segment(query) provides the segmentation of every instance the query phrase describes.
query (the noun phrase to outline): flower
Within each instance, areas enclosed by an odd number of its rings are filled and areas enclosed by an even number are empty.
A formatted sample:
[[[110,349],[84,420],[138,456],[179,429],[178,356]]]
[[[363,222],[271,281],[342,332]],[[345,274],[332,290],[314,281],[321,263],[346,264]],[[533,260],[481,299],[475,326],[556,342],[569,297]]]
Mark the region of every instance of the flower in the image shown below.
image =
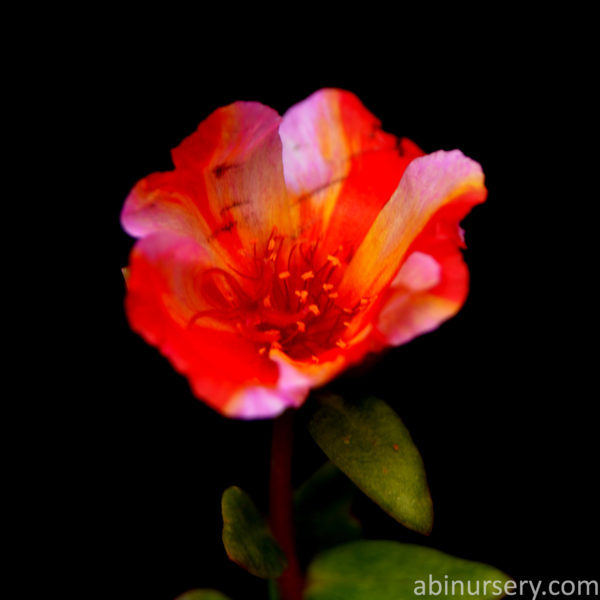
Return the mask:
[[[150,175],[135,186],[125,202],[121,217],[124,229],[138,240],[132,250],[127,278],[126,311],[131,327],[168,357],[175,369],[187,376],[195,394],[221,413],[237,418],[267,418],[302,404],[311,389],[325,383],[370,352],[405,343],[416,336],[432,330],[459,310],[468,290],[468,272],[461,255],[463,239],[459,223],[472,206],[486,199],[481,167],[457,150],[426,155],[412,142],[383,132],[378,121],[351,92],[324,88],[279,116],[274,110],[255,102],[237,102],[215,111],[171,153],[175,170]]]

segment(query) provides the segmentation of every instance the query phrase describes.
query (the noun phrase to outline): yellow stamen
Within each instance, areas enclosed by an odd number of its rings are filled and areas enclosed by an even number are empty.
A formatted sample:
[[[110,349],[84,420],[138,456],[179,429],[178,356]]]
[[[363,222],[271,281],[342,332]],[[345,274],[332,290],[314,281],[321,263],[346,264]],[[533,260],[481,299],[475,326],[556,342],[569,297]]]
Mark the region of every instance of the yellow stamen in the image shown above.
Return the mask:
[[[353,310],[349,308],[343,308],[342,311],[347,314],[352,314],[353,312]]]
[[[282,349],[282,345],[277,342],[272,342],[271,344],[271,348],[274,349],[278,349],[278,350]]]
[[[273,307],[272,306],[270,295],[267,295],[263,300],[263,305],[267,308]]]
[[[266,352],[267,348],[265,347],[261,347],[258,351],[259,354],[262,355]]]
[[[272,252],[269,256],[267,260],[274,262],[275,262],[276,258],[276,252]]]
[[[267,249],[270,253],[272,251],[275,246],[275,240],[272,238],[271,238],[268,244]]]
[[[312,355],[311,357],[314,363],[319,363],[319,359],[316,355]]]
[[[320,315],[320,311],[317,305],[313,304],[311,304],[308,308],[308,310],[314,314],[316,316]]]
[[[308,295],[308,291],[306,290],[295,290],[295,295],[299,297],[301,302],[303,303],[306,302],[307,297]]]
[[[339,339],[335,342],[338,347],[343,348],[347,347],[347,343],[340,339]]]
[[[333,265],[337,267],[341,265],[341,261],[336,257],[332,255],[328,255],[327,260],[331,262]]]
[[[369,301],[367,298],[362,298],[360,301],[360,305],[362,306],[366,305]]]
[[[297,321],[296,324],[300,332],[304,332],[306,328],[306,327],[305,323],[301,321]]]
[[[278,274],[278,277],[283,280],[289,278],[291,275],[292,274],[288,271],[283,271]]]
[[[310,271],[306,272],[301,275],[301,279],[305,281],[309,279],[316,277],[311,269]]]
[[[336,292],[335,292],[328,294],[328,297],[332,299],[334,299],[338,297],[340,295]]]
[[[345,327],[349,327],[351,324],[352,323],[348,321],[344,321],[343,324]]]
[[[333,289],[334,285],[329,283],[324,283],[322,286],[322,287],[324,291],[328,291],[332,289]]]

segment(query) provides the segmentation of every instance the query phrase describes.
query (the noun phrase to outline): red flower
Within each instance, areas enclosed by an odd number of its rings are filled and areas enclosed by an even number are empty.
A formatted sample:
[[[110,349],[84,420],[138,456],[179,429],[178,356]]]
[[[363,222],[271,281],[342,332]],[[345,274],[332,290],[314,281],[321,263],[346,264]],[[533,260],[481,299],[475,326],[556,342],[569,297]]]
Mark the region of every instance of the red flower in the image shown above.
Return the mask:
[[[486,194],[481,167],[456,150],[425,155],[414,143],[383,132],[377,119],[350,92],[329,89],[318,91],[280,116],[270,108],[254,102],[238,102],[215,111],[171,153],[176,170],[152,174],[138,183],[126,200],[121,220],[126,232],[139,239],[130,256],[126,310],[132,328],[163,353],[188,378],[196,395],[225,415],[244,418],[271,417],[303,402],[311,388],[325,383],[369,352],[402,343],[433,329],[460,309],[468,290],[468,272],[461,256],[462,236],[458,223],[474,204],[484,201]]]

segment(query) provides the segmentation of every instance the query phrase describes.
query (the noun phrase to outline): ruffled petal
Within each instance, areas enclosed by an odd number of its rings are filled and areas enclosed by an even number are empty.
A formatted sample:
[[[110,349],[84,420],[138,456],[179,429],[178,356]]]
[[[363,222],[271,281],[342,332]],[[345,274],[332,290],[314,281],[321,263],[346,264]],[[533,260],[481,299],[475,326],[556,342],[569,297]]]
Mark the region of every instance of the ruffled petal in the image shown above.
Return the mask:
[[[285,180],[299,207],[303,233],[312,239],[320,238],[320,248],[323,256],[335,251],[342,260],[352,255],[383,206],[395,190],[406,167],[414,158],[424,153],[407,139],[398,140],[395,136],[382,132],[380,121],[368,111],[351,92],[324,88],[285,112],[280,128],[282,142]]]
[[[197,181],[197,177],[174,171],[160,173],[155,173],[138,182],[127,197],[121,216],[121,222],[124,229],[133,237],[142,238],[157,233],[169,233],[194,239],[199,242],[203,242],[211,237],[211,229],[199,209],[199,193],[202,188]]]
[[[464,247],[463,233],[459,223],[473,205],[484,198],[479,191],[463,195],[439,210],[409,248],[407,258],[387,291],[382,303],[383,307],[377,319],[377,331],[383,336],[385,345],[397,345],[405,343],[419,335],[433,330],[460,310],[467,296],[469,284],[469,273],[460,249]]]
[[[239,390],[232,399],[227,412],[229,416],[251,419],[275,417],[289,407],[299,407],[307,397],[311,389],[319,386],[330,380],[343,369],[346,364],[344,357],[338,354],[334,360],[318,364],[313,364],[301,361],[295,361],[285,354],[276,350],[271,350],[270,358],[278,368],[278,377],[276,386],[256,385]]]
[[[415,250],[408,258],[395,278],[386,294],[386,298],[377,319],[377,331],[383,336],[384,345],[396,346],[407,342],[419,335],[433,330],[457,312],[462,303],[442,296],[435,292],[443,281],[454,280],[466,294],[468,282],[467,272],[460,255],[456,256],[459,261],[456,265],[445,261],[441,264],[432,256]]]
[[[349,301],[359,301],[363,298],[373,299],[389,284],[408,255],[411,247],[420,234],[424,233],[430,221],[438,225],[449,218],[462,218],[473,205],[484,201],[486,196],[483,173],[479,164],[465,157],[459,150],[449,152],[441,151],[416,159],[408,166],[396,191],[377,217],[349,265],[340,286],[340,293],[344,293]],[[433,218],[443,208],[442,218]]]
[[[266,244],[274,228],[287,233],[297,230],[297,219],[289,205],[283,173],[281,141],[278,132],[280,117],[274,110],[255,102],[236,102],[213,113],[201,123],[196,132],[184,140],[172,153],[175,171],[155,174],[141,181],[127,199],[122,215],[123,227],[136,238],[165,230],[186,235],[193,235],[196,239],[214,247],[221,256],[227,254],[237,261],[255,244]]]

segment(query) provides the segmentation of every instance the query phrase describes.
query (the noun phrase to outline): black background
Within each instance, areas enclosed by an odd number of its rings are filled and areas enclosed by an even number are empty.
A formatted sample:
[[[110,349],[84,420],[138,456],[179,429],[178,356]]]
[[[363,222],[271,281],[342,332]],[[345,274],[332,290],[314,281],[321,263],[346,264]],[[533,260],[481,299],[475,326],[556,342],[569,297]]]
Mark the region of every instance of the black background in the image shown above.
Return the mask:
[[[93,215],[93,238],[71,256],[75,262],[90,250],[94,259],[93,312],[85,308],[84,349],[72,348],[74,393],[65,448],[66,480],[65,518],[75,524],[77,544],[96,584],[110,587],[109,597],[169,600],[193,587],[219,587],[237,598],[266,598],[265,586],[228,561],[221,544],[220,494],[233,483],[249,491],[264,512],[267,508],[270,421],[244,422],[222,418],[192,396],[185,379],[129,329],[123,311],[124,287],[120,271],[134,242],[119,227],[119,213],[130,187],[150,172],[171,169],[169,151],[215,108],[237,100],[257,100],[281,112],[321,87],[340,87],[354,92],[391,133],[411,138],[426,151],[458,148],[483,166],[489,198],[463,221],[472,288],[464,309],[438,330],[391,351],[369,366],[344,376],[335,386],[342,391],[374,393],[391,404],[407,425],[424,459],[435,508],[434,532],[426,539],[400,527],[365,498],[354,506],[369,538],[386,538],[426,544],[458,556],[492,564],[518,579],[574,579],[595,576],[597,550],[588,547],[598,534],[595,402],[598,394],[590,384],[595,362],[586,342],[592,338],[591,268],[583,265],[590,249],[588,197],[574,190],[582,171],[573,169],[589,124],[582,112],[583,87],[559,36],[529,39],[529,26],[512,26],[491,38],[488,30],[452,33],[436,46],[433,35],[408,42],[407,27],[360,37],[356,31],[333,38],[324,26],[305,30],[301,39],[280,29],[276,39],[263,32],[230,32],[211,22],[167,42],[157,29],[129,40],[134,29],[100,39],[82,71],[73,69],[74,86],[66,107],[75,109],[83,147],[73,148],[86,162],[86,188],[74,201]],[[294,478],[298,483],[325,459],[306,432],[300,410],[296,436]]]

